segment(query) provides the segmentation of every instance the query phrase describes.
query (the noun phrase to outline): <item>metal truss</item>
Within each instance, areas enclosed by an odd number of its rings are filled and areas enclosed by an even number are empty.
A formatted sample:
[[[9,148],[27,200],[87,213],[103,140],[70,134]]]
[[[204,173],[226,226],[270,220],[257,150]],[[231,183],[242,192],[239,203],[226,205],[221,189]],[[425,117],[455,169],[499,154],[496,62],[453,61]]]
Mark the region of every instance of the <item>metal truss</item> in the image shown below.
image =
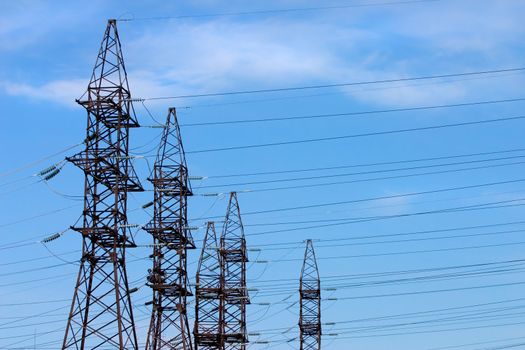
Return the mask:
[[[300,350],[321,350],[321,295],[319,274],[313,245],[311,240],[307,240],[306,247],[300,280],[300,317],[299,321],[300,335]]]
[[[83,222],[81,227],[73,227],[83,237],[82,257],[64,337],[62,349],[137,349],[137,338],[135,330],[130,292],[126,270],[125,249],[136,245],[128,232],[127,209],[127,194],[131,191],[142,191],[142,187],[134,171],[128,155],[129,129],[138,126],[135,116],[115,20],[109,19],[87,91],[83,96],[84,100],[77,100],[87,111],[86,149],[68,160],[83,170],[85,177]]]
[[[153,289],[152,314],[146,344],[146,350],[174,349],[179,350],[193,350],[192,340],[187,317],[187,297],[192,295],[188,282],[187,269],[187,250],[195,248],[188,226],[187,215],[187,200],[192,193],[188,177],[188,172],[181,135],[175,109],[170,107],[153,170],[153,177],[149,179],[152,183],[154,188],[154,212],[152,221],[143,228],[152,235],[154,240],[153,259],[153,267],[149,270],[148,285]]]
[[[196,296],[195,317],[194,333],[195,339],[195,349],[208,350],[214,350],[221,349],[222,341],[220,326],[221,312],[221,269],[219,249],[215,226],[213,222],[208,222],[206,234],[204,238],[203,245],[196,276],[196,287],[195,292]]]
[[[245,237],[236,192],[231,192],[224,225],[220,240],[221,268],[221,281],[222,299],[221,297],[222,315],[220,325],[222,337],[222,349],[235,350],[244,350],[248,342],[246,322],[246,305],[250,303],[248,293],[246,286],[246,264],[248,260]]]

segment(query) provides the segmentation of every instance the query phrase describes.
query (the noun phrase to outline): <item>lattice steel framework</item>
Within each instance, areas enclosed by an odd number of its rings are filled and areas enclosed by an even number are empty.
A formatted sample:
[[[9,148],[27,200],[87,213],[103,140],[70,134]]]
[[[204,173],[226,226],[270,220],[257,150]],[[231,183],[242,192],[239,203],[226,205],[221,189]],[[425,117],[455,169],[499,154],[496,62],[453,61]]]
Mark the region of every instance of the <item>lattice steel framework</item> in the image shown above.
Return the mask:
[[[306,247],[300,280],[300,317],[299,321],[300,335],[300,350],[317,350],[321,349],[321,298],[320,281],[316,259],[313,245],[311,240],[307,240]]]
[[[221,349],[222,341],[220,326],[221,312],[221,269],[219,249],[215,226],[213,222],[208,222],[196,276],[196,287],[195,292],[196,296],[195,317],[194,333],[195,339],[195,348],[205,350],[214,350]]]
[[[152,314],[146,344],[146,350],[172,349],[181,350],[193,350],[192,340],[187,317],[187,297],[192,295],[188,282],[187,269],[187,250],[195,248],[188,226],[187,215],[187,201],[192,192],[188,177],[188,172],[183,145],[175,108],[170,107],[153,170],[153,177],[149,179],[152,183],[154,188],[154,211],[152,221],[143,228],[153,236],[154,241],[153,260],[153,266],[148,277],[148,285],[153,289]]]
[[[246,322],[246,305],[250,303],[246,283],[246,264],[248,260],[245,236],[236,192],[231,192],[224,225],[220,240],[221,266],[221,288],[222,292],[221,305],[222,313],[220,323],[222,338],[222,349],[244,350],[248,342]]]
[[[142,187],[133,169],[128,156],[129,129],[138,126],[135,116],[115,20],[109,20],[87,91],[83,96],[86,100],[77,100],[87,111],[87,126],[86,149],[68,160],[83,170],[85,175],[83,222],[82,227],[72,227],[83,236],[82,256],[71,307],[67,323],[62,349],[137,349],[137,339],[134,324],[125,260],[125,249],[136,245],[127,231],[127,192],[132,191],[142,191]]]

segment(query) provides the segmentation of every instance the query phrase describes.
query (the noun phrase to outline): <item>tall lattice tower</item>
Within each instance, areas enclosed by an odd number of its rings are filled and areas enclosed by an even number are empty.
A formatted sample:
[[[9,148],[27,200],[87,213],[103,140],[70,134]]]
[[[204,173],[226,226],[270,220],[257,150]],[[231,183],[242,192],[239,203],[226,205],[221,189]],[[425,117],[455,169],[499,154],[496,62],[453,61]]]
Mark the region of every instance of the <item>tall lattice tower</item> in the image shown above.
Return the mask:
[[[208,222],[196,276],[196,284],[195,293],[196,297],[194,334],[195,338],[195,348],[203,350],[216,350],[221,349],[222,343],[220,327],[221,310],[220,306],[221,290],[221,270],[219,248],[214,222]]]
[[[221,303],[221,316],[220,325],[222,337],[222,349],[236,349],[244,350],[248,341],[246,322],[246,305],[250,303],[248,293],[246,286],[246,264],[248,260],[245,237],[236,192],[231,192],[224,225],[220,240],[221,266],[221,288],[222,292]]]
[[[187,297],[192,295],[188,285],[187,266],[187,250],[195,248],[188,226],[187,211],[187,200],[192,193],[188,177],[188,172],[183,145],[175,108],[170,107],[153,170],[153,176],[150,180],[154,188],[154,212],[152,221],[143,228],[153,236],[154,241],[153,260],[153,268],[149,271],[148,284],[153,289],[152,314],[146,344],[146,350],[172,349],[181,350],[193,350],[191,333],[189,329],[187,314]]]
[[[138,126],[135,116],[115,20],[109,20],[87,91],[83,96],[86,100],[77,100],[87,111],[87,126],[86,149],[68,160],[83,170],[85,175],[85,191],[82,227],[72,227],[83,235],[82,258],[64,338],[62,349],[138,349],[125,262],[125,248],[136,246],[128,233],[127,210],[127,195],[129,191],[142,191],[142,187],[133,169],[128,156],[129,129]]]
[[[300,280],[300,317],[299,321],[300,337],[300,350],[321,350],[321,300],[320,281],[316,259],[313,245],[311,240],[307,240],[306,247]]]

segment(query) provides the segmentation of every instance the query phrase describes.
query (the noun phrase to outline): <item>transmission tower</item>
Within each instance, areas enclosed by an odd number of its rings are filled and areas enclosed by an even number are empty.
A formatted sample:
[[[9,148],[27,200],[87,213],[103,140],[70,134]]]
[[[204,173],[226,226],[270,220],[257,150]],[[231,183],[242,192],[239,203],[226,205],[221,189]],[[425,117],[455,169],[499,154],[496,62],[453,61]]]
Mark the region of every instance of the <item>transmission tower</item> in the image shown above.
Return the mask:
[[[194,327],[195,343],[196,350],[200,349],[205,350],[217,350],[222,348],[221,342],[222,338],[220,332],[221,304],[220,300],[221,296],[221,269],[219,249],[214,222],[208,222],[196,276],[196,290],[195,323]]]
[[[187,266],[187,250],[195,248],[188,226],[187,213],[187,200],[192,193],[188,177],[188,172],[179,125],[177,120],[175,108],[170,107],[153,170],[153,176],[150,180],[154,188],[154,212],[152,221],[143,228],[152,235],[154,240],[153,259],[153,267],[149,270],[148,285],[153,289],[152,312],[145,350],[175,349],[180,350],[189,350],[193,349],[187,316],[187,297],[192,295],[188,285]]]
[[[220,326],[223,344],[221,349],[244,350],[248,341],[246,323],[246,305],[250,303],[246,285],[246,264],[248,261],[245,236],[240,214],[240,211],[236,192],[231,192],[224,225],[220,240],[221,266],[221,288],[222,292],[221,305],[221,314]]]
[[[307,240],[306,247],[300,280],[300,317],[299,321],[300,335],[300,350],[321,350],[321,300],[320,281],[316,259],[313,245],[311,240]]]
[[[128,233],[127,210],[127,195],[129,191],[143,191],[142,187],[134,171],[128,155],[129,128],[138,126],[134,113],[115,20],[109,20],[87,91],[83,96],[86,100],[77,100],[87,111],[87,126],[86,149],[68,160],[83,170],[85,175],[83,223],[81,227],[72,227],[83,236],[82,256],[80,267],[66,329],[62,349],[137,349],[137,342],[125,261],[125,248],[136,246],[133,239]]]

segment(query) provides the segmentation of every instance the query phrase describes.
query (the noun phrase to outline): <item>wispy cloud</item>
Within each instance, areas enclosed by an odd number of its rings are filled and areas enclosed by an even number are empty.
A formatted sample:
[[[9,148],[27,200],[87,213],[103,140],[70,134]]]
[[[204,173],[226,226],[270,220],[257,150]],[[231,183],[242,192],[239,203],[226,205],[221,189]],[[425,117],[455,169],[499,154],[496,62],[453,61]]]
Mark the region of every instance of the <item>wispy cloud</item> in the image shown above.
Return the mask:
[[[525,11],[525,2],[506,0],[487,1],[482,3],[470,0],[471,1],[457,1],[437,11],[433,8],[423,7],[418,11],[417,15],[405,15],[402,21],[395,21],[396,32],[422,42],[417,44],[427,45],[434,49],[437,56],[450,56],[454,54],[474,53],[492,58],[512,52],[512,46],[522,42],[525,31],[522,15]]]
[[[266,88],[315,83],[327,83],[395,78],[424,74],[471,70],[512,64],[518,61],[515,46],[524,32],[518,10],[525,6],[502,0],[475,7],[475,11],[467,4],[442,2],[432,6],[417,6],[408,11],[394,8],[383,10],[384,20],[380,25],[370,25],[370,21],[377,19],[365,11],[361,16],[353,14],[351,22],[342,14],[326,13],[312,19],[281,17],[244,21],[234,18],[194,21],[150,23],[141,30],[133,30],[136,36],[124,36],[125,56],[134,97],[161,96],[258,87]],[[491,91],[488,84],[474,80],[443,84],[434,83],[425,85],[405,84],[387,88],[381,86],[362,89],[342,89],[348,96],[368,103],[398,106],[422,103],[455,101],[485,91]],[[78,85],[85,87],[88,81],[77,76],[60,78],[38,86],[28,82],[6,82],[3,87],[8,94],[68,104],[78,95]],[[16,29],[16,25],[12,23],[9,30],[0,31],[0,39],[12,36],[13,31],[24,32],[27,28]],[[121,32],[126,33],[127,27],[121,25]]]
[[[19,1],[3,2],[0,6],[0,10],[3,14],[0,18],[0,52],[8,53],[13,52],[18,53],[22,50],[32,50],[35,46],[44,45],[50,42],[59,42],[62,36],[66,36],[71,33],[89,18],[95,12],[95,6],[82,6],[81,11],[76,3],[63,3],[58,6],[42,1],[18,0]],[[94,0],[93,5],[99,1]]]
[[[308,23],[290,23],[279,21],[261,21],[246,23],[223,21],[215,21],[207,23],[188,23],[181,25],[170,25],[159,31],[147,33],[131,42],[128,46],[128,55],[131,68],[138,66],[149,71],[161,82],[175,83],[181,87],[176,92],[224,88],[249,84],[256,82],[265,86],[295,82],[331,79],[344,63],[335,50],[338,41],[353,36],[356,42],[366,33],[357,31],[343,31],[343,39],[333,25],[313,26]]]
[[[69,80],[65,80],[57,80],[38,86],[33,86],[28,84],[4,82],[5,83],[0,83],[0,85],[6,93],[12,96],[22,96],[37,100],[48,101],[74,107],[75,103],[75,99],[79,98],[83,93],[87,84],[86,80],[82,79],[73,79]]]

